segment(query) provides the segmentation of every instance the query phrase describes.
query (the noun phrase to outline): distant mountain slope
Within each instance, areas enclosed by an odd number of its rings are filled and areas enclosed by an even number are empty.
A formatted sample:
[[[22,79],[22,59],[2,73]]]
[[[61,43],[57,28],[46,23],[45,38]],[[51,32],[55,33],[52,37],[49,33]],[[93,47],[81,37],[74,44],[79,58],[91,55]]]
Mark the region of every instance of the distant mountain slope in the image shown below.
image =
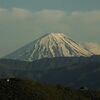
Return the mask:
[[[12,59],[16,59],[28,61],[31,61],[44,58],[62,57],[69,57],[76,56],[74,57],[81,56],[91,56],[92,54],[91,52],[87,50],[82,46],[78,43],[74,41],[70,38],[66,36],[62,33],[51,33],[46,35],[42,37],[41,37],[38,39],[29,44],[6,56],[5,58]]]
[[[29,80],[24,80],[13,78],[9,78],[11,79],[4,79],[0,80],[0,100],[100,100],[100,92],[98,91],[92,91],[82,88],[79,90],[73,89],[68,87],[64,87],[59,85],[48,85],[44,84]]]
[[[74,87],[86,86],[92,89],[99,89],[100,91],[100,56],[92,56],[90,57],[69,57],[51,58],[53,59],[49,58],[47,60],[47,58],[39,60],[38,60],[31,62],[21,61],[15,60],[1,59],[0,62],[0,78],[15,77],[23,79],[31,79],[36,80],[47,83],[52,84],[60,84],[69,86]]]

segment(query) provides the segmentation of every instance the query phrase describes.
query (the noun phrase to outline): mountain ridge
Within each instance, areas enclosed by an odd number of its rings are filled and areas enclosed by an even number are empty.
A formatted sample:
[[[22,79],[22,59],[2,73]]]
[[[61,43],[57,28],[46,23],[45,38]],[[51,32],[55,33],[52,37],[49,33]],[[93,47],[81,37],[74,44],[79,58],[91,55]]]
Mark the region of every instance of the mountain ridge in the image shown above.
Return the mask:
[[[65,85],[78,88],[81,86],[86,86],[91,89],[93,89],[100,90],[100,71],[100,56],[92,56],[90,57],[68,57],[60,58],[62,57],[56,58],[46,58],[38,60],[32,61],[34,62],[24,61],[15,60],[5,59],[0,59],[0,78],[7,78],[11,77],[13,78],[30,79],[40,81],[46,83],[52,84],[56,84]]]

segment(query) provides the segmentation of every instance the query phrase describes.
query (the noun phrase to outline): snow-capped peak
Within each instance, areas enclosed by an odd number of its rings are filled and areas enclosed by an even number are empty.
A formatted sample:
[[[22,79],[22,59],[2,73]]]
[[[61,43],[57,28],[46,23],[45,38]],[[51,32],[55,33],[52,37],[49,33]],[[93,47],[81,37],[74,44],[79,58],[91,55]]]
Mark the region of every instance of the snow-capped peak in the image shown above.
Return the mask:
[[[52,32],[47,35],[58,36],[65,36],[64,33],[56,32]]]
[[[52,36],[53,37],[60,38],[63,37],[61,38],[67,37],[65,38],[69,37],[67,36],[63,33],[57,32],[53,32],[46,35],[48,36]]]
[[[48,41],[49,42],[53,43],[54,41],[58,43],[61,42],[61,39],[66,38],[68,38],[62,33],[50,33],[44,36],[39,39],[40,40],[40,44],[44,45],[48,45]],[[49,44],[49,46],[50,46],[50,45]]]
[[[87,50],[82,47],[84,46],[82,46],[68,37],[69,36],[64,35],[63,33],[55,32],[53,34],[53,32],[49,34],[47,34],[44,36],[43,36],[29,44],[18,50],[7,56],[7,58],[14,59],[24,60],[31,61],[44,58],[60,57],[65,57],[80,56],[90,56],[93,54]]]

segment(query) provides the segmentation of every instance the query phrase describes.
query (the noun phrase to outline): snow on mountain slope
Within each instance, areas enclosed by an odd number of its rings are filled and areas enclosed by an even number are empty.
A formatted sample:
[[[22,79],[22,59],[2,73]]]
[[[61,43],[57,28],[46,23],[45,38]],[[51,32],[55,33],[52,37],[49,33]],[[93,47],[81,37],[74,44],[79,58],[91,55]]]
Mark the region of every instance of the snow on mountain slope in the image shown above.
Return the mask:
[[[36,40],[32,42],[18,50],[6,56],[5,58],[16,59],[22,60],[31,61],[44,58],[60,57],[65,57],[80,56],[90,56],[93,54],[87,50],[82,46],[68,37],[66,36],[62,33],[51,33],[49,34],[45,34],[47,35],[43,36]]]

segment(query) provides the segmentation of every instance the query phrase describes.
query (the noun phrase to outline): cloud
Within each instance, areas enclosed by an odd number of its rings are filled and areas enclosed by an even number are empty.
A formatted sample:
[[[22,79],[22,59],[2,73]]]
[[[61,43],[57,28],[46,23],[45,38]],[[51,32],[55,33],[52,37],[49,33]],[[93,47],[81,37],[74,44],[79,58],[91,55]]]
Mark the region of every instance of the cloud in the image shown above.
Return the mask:
[[[14,8],[11,10],[11,14],[15,16],[13,17],[17,17],[24,18],[32,16],[32,12],[26,9],[18,8]]]
[[[92,52],[97,55],[100,55],[100,45],[98,43],[94,43],[90,42],[91,43],[84,43],[84,47],[91,51]]]
[[[0,8],[0,14],[3,12],[7,12],[7,9],[3,8]]]
[[[58,31],[56,30],[68,33],[70,32],[73,33],[81,33],[81,32],[89,34],[89,33],[92,34],[99,34],[100,32],[100,27],[99,29],[100,23],[100,12],[99,10],[87,11],[80,11],[68,12],[60,10],[52,10],[46,9],[38,11],[31,11],[27,9],[19,8],[14,8],[10,9],[0,8],[0,21],[6,21],[8,22],[9,20],[14,22],[15,20],[20,21],[20,24],[25,23],[27,23],[29,28],[30,26],[31,28],[31,24],[33,27],[37,27],[37,31],[38,29],[42,31],[42,32],[46,30],[51,31]],[[24,28],[25,27],[21,28],[24,29]],[[24,23],[23,21],[24,19]],[[15,24],[17,24],[16,22]]]
[[[7,20],[5,21],[10,20],[11,21],[12,20],[21,19],[21,20],[32,16],[32,12],[26,9],[18,8],[14,8],[10,9],[0,8],[0,20]]]
[[[41,19],[41,21],[44,20],[42,21],[47,21],[52,22],[50,21],[54,22],[53,21],[55,22],[60,20],[65,16],[65,12],[64,11],[56,10],[44,10],[40,11],[33,14],[39,19]]]

